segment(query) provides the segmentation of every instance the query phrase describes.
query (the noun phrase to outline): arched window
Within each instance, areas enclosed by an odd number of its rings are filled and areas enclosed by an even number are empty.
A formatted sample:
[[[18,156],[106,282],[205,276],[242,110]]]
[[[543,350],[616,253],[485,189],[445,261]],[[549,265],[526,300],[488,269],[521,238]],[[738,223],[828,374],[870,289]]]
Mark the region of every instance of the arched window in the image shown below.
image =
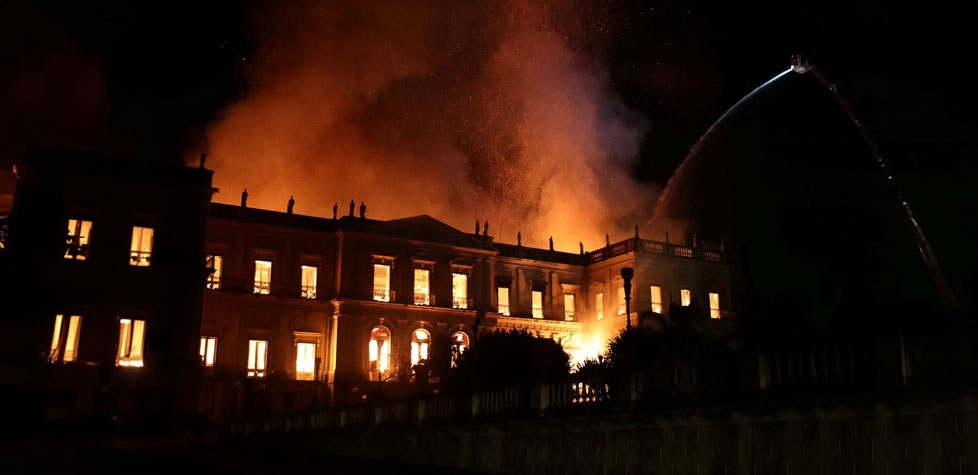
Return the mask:
[[[370,379],[376,381],[382,381],[389,370],[390,366],[390,347],[391,341],[389,329],[379,326],[372,329],[369,344],[369,365]]]
[[[458,358],[469,348],[469,337],[465,332],[459,331],[453,334],[451,338],[452,351],[451,358],[451,364],[452,368],[456,367]]]
[[[431,337],[428,331],[419,328],[413,332],[412,336],[411,351],[411,363],[412,367],[423,360],[427,360],[429,356],[429,346],[431,341]]]

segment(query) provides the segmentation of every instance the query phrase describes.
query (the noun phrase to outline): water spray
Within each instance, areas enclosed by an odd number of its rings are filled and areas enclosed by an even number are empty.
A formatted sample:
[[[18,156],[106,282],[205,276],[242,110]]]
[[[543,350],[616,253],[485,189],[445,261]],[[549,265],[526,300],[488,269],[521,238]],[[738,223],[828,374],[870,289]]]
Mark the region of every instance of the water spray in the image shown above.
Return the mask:
[[[893,175],[885,158],[855,114],[850,104],[841,94],[836,85],[829,80],[819,69],[809,63],[806,58],[800,55],[792,55],[791,60],[791,71],[801,74],[811,71],[830,92],[845,111],[874,155],[877,164],[900,204],[909,227],[921,255],[941,296],[945,307],[952,310],[957,308],[957,301],[952,290],[945,280],[927,240],[908,202],[899,190]]]

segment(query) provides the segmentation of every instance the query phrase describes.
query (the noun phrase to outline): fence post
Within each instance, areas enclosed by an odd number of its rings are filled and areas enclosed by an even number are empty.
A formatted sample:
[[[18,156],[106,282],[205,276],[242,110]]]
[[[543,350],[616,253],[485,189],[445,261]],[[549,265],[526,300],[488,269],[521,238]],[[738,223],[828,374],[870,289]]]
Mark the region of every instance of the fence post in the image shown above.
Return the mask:
[[[541,416],[549,407],[551,386],[548,384],[539,384],[531,388],[530,401],[530,410]]]
[[[425,400],[418,400],[417,403],[416,418],[416,422],[419,426],[425,418]]]
[[[473,393],[470,395],[469,414],[470,418],[474,418],[479,415],[479,411],[480,399],[478,393]]]
[[[383,416],[383,406],[378,405],[374,407],[374,416],[373,421],[374,425],[378,425],[382,422]]]

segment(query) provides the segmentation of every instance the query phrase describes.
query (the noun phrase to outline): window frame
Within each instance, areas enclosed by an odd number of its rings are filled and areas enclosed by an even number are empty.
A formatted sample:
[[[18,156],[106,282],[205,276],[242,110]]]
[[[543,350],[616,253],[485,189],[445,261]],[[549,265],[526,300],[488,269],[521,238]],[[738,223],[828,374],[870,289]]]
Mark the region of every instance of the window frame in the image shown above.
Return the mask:
[[[201,345],[200,350],[201,364],[205,367],[215,367],[217,360],[217,349],[218,337],[213,336],[201,335]],[[209,356],[210,362],[207,362]]]
[[[411,340],[410,359],[412,370],[414,366],[430,359],[430,352],[432,340],[432,333],[423,327],[418,327],[411,332]],[[426,336],[423,338],[419,338],[419,333]]]
[[[64,318],[65,314],[56,314],[50,349],[47,358],[50,363],[69,363],[77,361],[78,347],[80,340],[80,333],[83,320],[81,315],[68,315],[68,319]]]
[[[94,225],[93,221],[80,218],[67,218],[66,250],[64,256],[65,259],[70,260],[84,261],[88,259],[90,252],[91,235]],[[87,233],[85,226],[87,222]]]
[[[722,317],[721,309],[720,304],[720,292],[709,292],[708,295],[709,295],[710,317],[712,319],[721,319]]]
[[[469,281],[469,274],[458,269],[454,269],[452,273],[452,307],[456,309],[466,309],[470,308],[468,295]],[[458,279],[464,280],[464,295],[460,296],[456,295],[456,287]]]
[[[434,300],[431,291],[431,279],[432,269],[418,266],[414,266],[413,273],[414,282],[413,287],[414,301],[414,305],[429,306],[434,306]],[[424,293],[419,293],[418,278],[419,272],[426,273],[426,286]]]
[[[658,285],[650,285],[650,307],[651,311],[659,314],[663,314],[663,305],[664,305],[662,297],[663,295],[662,286]],[[656,289],[658,292],[658,301],[656,298]]]
[[[205,263],[206,267],[214,270],[208,274],[205,288],[209,290],[220,290],[223,273],[223,268],[224,256],[219,254],[206,254]]]
[[[575,321],[577,312],[576,309],[576,294],[569,292],[564,292],[563,297],[564,311],[565,321]],[[571,311],[568,311],[567,307],[568,297],[572,305]]]
[[[154,227],[133,225],[131,237],[129,264],[132,267],[151,267],[156,235]],[[144,249],[146,239],[145,232],[149,231],[148,241],[149,240],[148,250]],[[139,230],[139,236],[137,241],[137,230]]]
[[[531,314],[532,318],[538,319],[542,319],[545,317],[544,312],[544,302],[543,298],[544,290],[535,290],[531,289]],[[539,296],[539,307],[536,306],[537,302],[536,296]]]
[[[386,376],[390,374],[391,370],[392,347],[393,341],[393,334],[389,328],[383,324],[377,324],[368,332],[367,360],[368,379],[372,381],[383,381]],[[375,337],[375,332],[382,331],[384,335]],[[376,361],[377,366],[375,371],[372,363]],[[379,342],[383,342],[383,345],[374,343],[375,341]],[[386,359],[382,357],[386,355]]]
[[[318,273],[319,267],[312,265],[300,265],[300,297],[307,299],[316,299],[318,294]],[[306,280],[307,275],[306,270],[311,270],[312,278],[312,283],[310,286]]]
[[[274,264],[272,260],[259,259],[253,259],[254,267],[254,272],[253,293],[256,295],[270,295],[271,285],[271,277]],[[259,263],[267,264],[267,281],[263,280],[259,280],[260,276]]]
[[[121,317],[118,319],[119,325],[119,337],[116,354],[116,367],[143,367],[145,362],[145,336],[147,324],[145,320],[127,317]]]
[[[384,260],[380,261],[376,260],[372,263],[373,269],[373,301],[388,302],[392,301],[391,284],[393,268],[393,262]],[[377,275],[378,267],[386,267],[387,271],[385,285],[384,289],[377,286]]]
[[[497,311],[500,315],[511,316],[511,290],[509,286],[497,286]],[[506,304],[504,305],[500,303],[500,291],[505,291],[506,295]]]
[[[252,338],[248,338],[247,343],[247,351],[246,372],[247,378],[260,379],[266,378],[268,374],[268,367],[269,340],[265,339]],[[261,361],[259,366],[259,355]]]

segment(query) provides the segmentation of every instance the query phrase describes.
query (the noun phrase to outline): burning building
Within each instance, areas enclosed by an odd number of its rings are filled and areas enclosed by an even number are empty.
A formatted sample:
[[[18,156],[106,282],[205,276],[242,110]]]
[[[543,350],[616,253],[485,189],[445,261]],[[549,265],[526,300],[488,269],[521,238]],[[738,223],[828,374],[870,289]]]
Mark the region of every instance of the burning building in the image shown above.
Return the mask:
[[[47,416],[86,414],[99,407],[88,392],[116,394],[116,388],[170,395],[200,394],[200,410],[225,418],[254,410],[283,411],[363,399],[370,390],[403,383],[418,363],[437,357],[432,344],[448,340],[454,355],[466,351],[483,331],[516,329],[555,339],[577,360],[597,354],[626,320],[625,289],[619,271],[626,266],[636,270],[631,289],[631,321],[648,312],[667,314],[670,305],[702,305],[715,318],[725,318],[731,305],[730,269],[719,249],[634,237],[588,252],[571,253],[497,242],[486,225],[471,233],[459,230],[426,215],[387,220],[368,219],[364,204],[327,218],[294,214],[248,207],[245,193],[240,206],[211,203],[210,170],[184,167],[151,170],[143,165],[62,155],[30,158],[17,168],[19,181],[11,215],[10,240],[0,257],[13,265],[15,281],[5,286],[17,315],[6,319],[9,359],[35,371],[35,388],[62,387],[70,403],[62,414],[45,405]],[[129,408],[161,407],[155,402],[135,400]],[[192,413],[184,402],[171,411]]]

